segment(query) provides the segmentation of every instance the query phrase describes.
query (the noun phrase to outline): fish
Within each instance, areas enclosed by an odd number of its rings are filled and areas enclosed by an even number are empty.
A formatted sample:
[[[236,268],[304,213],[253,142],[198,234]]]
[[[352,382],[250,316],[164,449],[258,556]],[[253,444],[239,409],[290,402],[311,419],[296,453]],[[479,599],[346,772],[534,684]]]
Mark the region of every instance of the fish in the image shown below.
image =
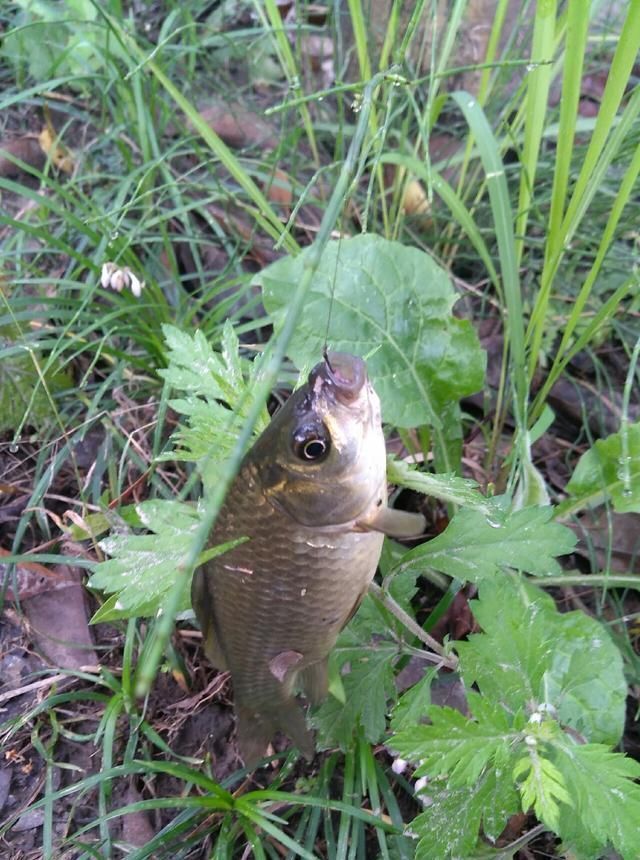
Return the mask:
[[[296,688],[314,705],[326,698],[328,687],[327,659],[342,629],[355,614],[374,576],[381,553],[384,533],[410,536],[423,531],[423,516],[387,508],[386,455],[379,399],[368,379],[364,360],[348,353],[330,352],[311,371],[306,382],[287,399],[244,458],[212,530],[210,546],[245,537],[245,541],[197,569],[192,584],[192,604],[203,635],[204,652],[213,665],[232,674],[238,748],[246,767],[254,769],[278,730],[288,736],[308,760],[313,758],[315,747]]]

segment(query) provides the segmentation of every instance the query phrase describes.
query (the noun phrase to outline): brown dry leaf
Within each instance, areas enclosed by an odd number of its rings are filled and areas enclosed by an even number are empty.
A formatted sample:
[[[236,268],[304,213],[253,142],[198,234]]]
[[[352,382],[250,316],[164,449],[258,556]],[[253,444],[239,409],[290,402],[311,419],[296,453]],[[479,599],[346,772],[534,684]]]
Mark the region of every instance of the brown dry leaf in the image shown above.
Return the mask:
[[[152,825],[148,814],[141,809],[123,816],[122,821],[122,835],[123,841],[129,845],[136,847],[143,847],[151,841],[155,835],[155,831]],[[128,789],[125,800],[126,805],[138,803],[144,799],[132,784]]]
[[[18,159],[26,164],[39,170],[43,168],[46,160],[37,138],[31,134],[13,139],[0,140],[0,178],[13,178],[22,175],[22,168],[7,156],[11,156]]]
[[[80,570],[61,565],[55,570],[60,579],[48,589],[24,600],[23,607],[29,623],[32,637],[42,654],[57,668],[76,669],[90,665],[96,665],[98,661],[88,623],[89,615],[86,603],[86,592],[82,584]]]
[[[283,206],[288,210],[291,207],[293,198],[291,182],[287,174],[277,167],[274,172],[273,179],[269,185],[267,191],[267,196],[270,202]]]
[[[427,194],[421,182],[416,179],[412,179],[406,184],[402,201],[402,208],[405,213],[409,215],[423,215],[429,212],[430,207]]]
[[[233,103],[215,99],[199,111],[201,117],[226,144],[234,148],[244,148],[252,146],[261,146],[267,151],[275,148],[278,143],[278,137],[275,131],[262,117],[238,103]]]
[[[66,572],[48,568],[36,562],[24,562],[16,565],[15,580],[17,587],[17,596],[14,592],[11,581],[5,597],[12,602],[19,600],[20,602],[55,588],[66,583]],[[8,550],[0,548],[0,562],[2,557],[12,555]],[[4,566],[0,563],[0,572]]]
[[[580,539],[575,551],[586,557],[591,557],[594,553],[599,569],[608,569],[615,573],[640,573],[640,514],[632,513],[618,514],[613,512],[609,514],[604,508],[596,512],[586,513],[581,516],[577,524],[569,523]]]
[[[74,161],[70,152],[67,148],[63,146],[57,138],[56,132],[49,123],[42,130],[37,138],[42,151],[46,154],[57,169],[67,174],[72,174],[74,167]]]

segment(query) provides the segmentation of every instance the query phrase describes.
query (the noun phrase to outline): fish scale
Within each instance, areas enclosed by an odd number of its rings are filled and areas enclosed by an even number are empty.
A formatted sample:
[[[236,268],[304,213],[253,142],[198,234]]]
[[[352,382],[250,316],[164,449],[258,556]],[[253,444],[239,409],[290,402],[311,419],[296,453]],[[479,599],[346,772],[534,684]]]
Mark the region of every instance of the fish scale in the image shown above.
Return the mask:
[[[228,664],[235,678],[242,671],[243,684],[235,684],[237,694],[244,685],[255,690],[256,681],[262,673],[262,665],[283,651],[292,650],[304,654],[298,669],[324,658],[354,607],[366,590],[378,560],[383,538],[382,534],[326,531],[301,526],[276,509],[272,508],[255,517],[250,541],[237,547],[219,559],[215,572],[216,603],[226,608],[215,613],[221,637],[228,644]],[[227,514],[241,504],[245,508],[259,510],[261,500],[239,487],[244,482],[247,488],[251,484],[241,472],[241,480],[220,517],[214,535],[214,540],[221,543],[237,536],[244,529],[236,514]],[[274,612],[274,601],[278,601],[278,611]],[[252,574],[243,574],[242,570],[252,570]],[[254,636],[246,636],[249,629]]]

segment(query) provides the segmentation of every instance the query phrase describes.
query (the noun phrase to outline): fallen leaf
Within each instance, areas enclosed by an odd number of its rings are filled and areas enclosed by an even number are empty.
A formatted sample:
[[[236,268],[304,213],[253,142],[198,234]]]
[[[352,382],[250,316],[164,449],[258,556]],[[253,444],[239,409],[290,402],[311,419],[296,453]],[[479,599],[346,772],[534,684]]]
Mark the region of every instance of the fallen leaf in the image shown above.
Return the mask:
[[[260,146],[267,151],[275,148],[278,143],[278,137],[274,128],[257,113],[236,102],[228,102],[221,99],[215,99],[199,110],[200,116],[227,145],[238,149],[253,146]],[[193,128],[189,122],[188,127]]]
[[[575,551],[586,557],[595,557],[595,562],[599,569],[620,573],[640,573],[640,514],[636,513],[619,514],[602,508],[597,512],[588,512],[578,518],[578,523],[568,523],[580,539]]]
[[[402,208],[405,213],[409,215],[422,215],[427,214],[430,208],[426,192],[421,182],[416,179],[411,179],[407,184],[405,188],[402,203]]]
[[[85,589],[81,581],[81,574],[77,569],[65,566],[59,566],[56,571],[64,578],[51,588],[23,601],[23,607],[30,625],[32,637],[42,654],[56,667],[70,669],[78,669],[84,666],[97,664],[98,660],[89,628]]]
[[[122,838],[124,842],[131,846],[142,848],[152,840],[155,835],[155,831],[146,812],[139,810],[123,816],[122,823]],[[130,786],[125,797],[125,803],[128,805],[141,802],[143,799],[141,794],[136,790],[134,786]]]
[[[280,169],[276,168],[273,176],[267,187],[266,192],[267,198],[274,203],[280,205],[289,210],[292,204],[293,197],[292,190],[291,181],[286,173]]]
[[[15,178],[24,173],[23,168],[12,159],[17,159],[38,170],[43,169],[46,159],[37,138],[31,134],[10,140],[0,140],[0,178]]]
[[[10,580],[6,595],[6,599],[13,602],[18,601],[22,602],[27,599],[55,588],[68,582],[66,571],[57,571],[35,562],[23,562],[16,565],[15,578]],[[0,548],[0,557],[12,555],[8,550]],[[5,567],[0,562],[0,571]],[[18,586],[14,591],[14,582]]]
[[[72,174],[74,167],[74,162],[70,152],[59,140],[55,131],[52,126],[48,125],[43,128],[38,137],[38,141],[42,150],[48,157],[57,169],[68,174]]]

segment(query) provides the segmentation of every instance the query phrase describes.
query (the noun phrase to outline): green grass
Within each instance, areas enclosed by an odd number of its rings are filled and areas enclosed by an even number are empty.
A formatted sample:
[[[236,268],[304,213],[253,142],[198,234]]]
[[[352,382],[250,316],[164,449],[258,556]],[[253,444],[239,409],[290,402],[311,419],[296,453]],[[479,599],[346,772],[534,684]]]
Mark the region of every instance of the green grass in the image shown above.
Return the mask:
[[[216,349],[222,342],[224,321],[230,318],[246,356],[264,353],[262,373],[241,407],[247,419],[212,491],[181,572],[188,575],[202,550],[265,403],[294,373],[285,361],[323,252],[336,230],[353,235],[363,229],[425,249],[462,283],[474,321],[496,319],[504,336],[496,391],[485,390],[485,411],[444,417],[461,437],[478,433],[484,442],[478,455],[428,425],[400,433],[408,449],[440,470],[465,474],[472,455],[485,488],[511,489],[526,504],[547,493],[560,502],[579,455],[591,443],[588,411],[568,450],[564,487],[557,487],[536,454],[537,433],[551,441],[557,426],[546,423],[553,385],[571,379],[578,359],[588,358],[598,392],[619,400],[623,467],[630,463],[629,429],[636,420],[640,299],[637,258],[640,90],[634,65],[640,48],[640,0],[632,0],[610,30],[579,2],[522,4],[514,24],[499,1],[483,56],[472,67],[458,58],[470,9],[460,0],[441,18],[437,4],[418,3],[409,16],[396,1],[378,41],[371,37],[369,10],[358,0],[343,4],[351,35],[335,36],[336,22],[323,28],[301,3],[295,21],[285,20],[277,3],[223,4],[213,11],[197,0],[149,6],[141,16],[112,2],[49,4],[48,23],[17,9],[0,12],[4,32],[15,31],[1,59],[0,138],[44,124],[53,111],[60,144],[71,153],[72,172],[25,166],[30,182],[0,175],[0,361],[6,374],[24,373],[28,389],[17,404],[1,401],[8,420],[3,453],[33,451],[20,465],[30,502],[2,536],[9,562],[61,563],[66,557],[61,515],[69,508],[81,519],[106,509],[111,517],[136,498],[198,499],[202,483],[192,463],[158,460],[176,423],[159,371],[169,362],[161,325],[201,330]],[[116,621],[117,642],[99,673],[77,672],[72,688],[51,695],[2,729],[5,742],[30,743],[44,765],[42,790],[30,808],[44,810],[43,857],[60,857],[59,803],[73,799],[63,847],[79,857],[290,857],[414,857],[416,841],[403,831],[420,809],[411,781],[391,772],[389,754],[357,734],[346,751],[329,750],[308,773],[291,756],[277,756],[271,782],[252,787],[241,771],[219,784],[207,759],[184,757],[154,725],[158,672],[196,673],[172,638],[183,584],[179,575],[158,619]],[[588,608],[611,628],[632,684],[640,678],[625,589],[637,588],[637,572],[602,567],[593,552],[590,565],[547,577],[548,587],[598,589]],[[276,249],[294,256],[313,242],[304,273],[291,296],[288,316],[274,337],[251,278]],[[251,106],[274,127],[275,149],[256,142],[235,150],[206,122],[199,110],[212,94]],[[61,740],[71,738],[96,750],[100,768],[61,789],[54,786]],[[447,610],[463,583],[444,572],[430,571],[429,590],[413,602],[425,631]],[[156,811],[162,823],[151,844],[129,850],[114,841],[111,823],[126,814]],[[339,79],[330,85],[304,67],[309,36],[332,37]],[[141,297],[102,289],[99,275],[106,260],[127,267],[147,283]],[[582,116],[580,98],[585,73],[607,71],[595,116]],[[411,179],[420,181],[429,205],[425,215],[404,212],[405,191]],[[76,451],[93,433],[100,435],[89,480]],[[278,203],[270,190],[284,172],[293,191],[292,210]],[[455,146],[452,156],[437,162],[429,142],[445,134]],[[122,806],[119,788],[132,780],[146,792],[143,800]],[[82,545],[79,568],[101,558],[95,540]],[[455,515],[458,496],[445,496],[429,510]],[[82,803],[94,804],[93,820],[78,825],[73,816]],[[563,515],[589,517],[581,500],[568,500]],[[475,71],[476,94],[458,90],[462,75]],[[530,820],[520,848],[539,837],[540,828]],[[612,372],[605,353],[617,353],[620,367]],[[165,796],[161,777],[180,790]],[[84,715],[91,727],[77,728],[74,715]],[[47,60],[46,39],[55,45],[55,58]],[[387,634],[396,622],[382,614]],[[10,566],[1,595],[13,579]],[[21,34],[31,47],[20,53]],[[616,537],[609,531],[609,560]]]

